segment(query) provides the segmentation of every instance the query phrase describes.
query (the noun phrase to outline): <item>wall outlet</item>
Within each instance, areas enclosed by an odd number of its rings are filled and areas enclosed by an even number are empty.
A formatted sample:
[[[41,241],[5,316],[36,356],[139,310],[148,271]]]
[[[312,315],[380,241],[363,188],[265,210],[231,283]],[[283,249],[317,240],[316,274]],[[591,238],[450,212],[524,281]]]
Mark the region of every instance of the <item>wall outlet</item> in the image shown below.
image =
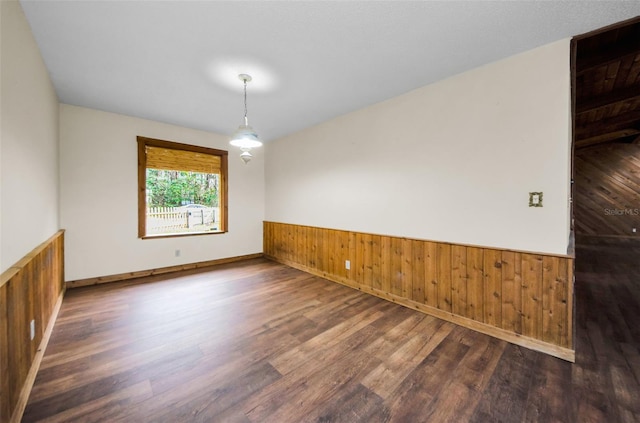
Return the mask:
[[[35,336],[35,320],[31,320],[30,325],[30,340],[34,340]]]
[[[634,226],[634,228],[632,228],[632,232],[635,233],[637,232],[637,230]]]
[[[345,269],[350,270],[350,260],[345,260]]]
[[[176,249],[175,252],[175,257],[180,257],[181,255],[181,251],[180,249]]]

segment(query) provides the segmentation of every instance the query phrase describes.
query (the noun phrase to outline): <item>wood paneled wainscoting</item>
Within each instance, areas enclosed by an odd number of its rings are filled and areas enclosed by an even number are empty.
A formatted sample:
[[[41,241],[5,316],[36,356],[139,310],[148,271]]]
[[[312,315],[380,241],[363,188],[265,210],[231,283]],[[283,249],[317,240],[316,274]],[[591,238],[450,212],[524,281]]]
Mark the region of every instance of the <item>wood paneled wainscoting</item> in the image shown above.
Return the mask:
[[[0,284],[0,423],[11,422],[19,422],[23,412],[58,311],[64,294],[64,232],[61,230],[40,245],[1,275]],[[33,339],[31,339],[31,321],[33,321]]]
[[[569,256],[531,253],[446,243],[272,222],[264,222],[264,254],[268,258],[302,270],[506,341],[570,361],[575,361],[573,337],[573,258]],[[350,269],[345,268],[347,259],[350,263]]]

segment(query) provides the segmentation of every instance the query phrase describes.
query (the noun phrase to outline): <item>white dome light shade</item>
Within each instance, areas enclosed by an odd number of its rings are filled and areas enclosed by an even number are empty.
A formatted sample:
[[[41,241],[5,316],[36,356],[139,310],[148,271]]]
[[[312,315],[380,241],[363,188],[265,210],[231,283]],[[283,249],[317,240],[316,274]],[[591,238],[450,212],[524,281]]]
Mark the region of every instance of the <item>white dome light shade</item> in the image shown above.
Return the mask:
[[[240,125],[231,138],[230,143],[232,146],[239,147],[243,152],[240,156],[244,163],[246,164],[251,160],[252,156],[249,152],[252,148],[260,147],[262,143],[254,129],[248,124],[247,111],[247,83],[252,80],[251,76],[247,74],[241,74],[237,76],[243,82],[244,90],[244,124]]]
[[[252,127],[247,124],[244,124],[239,126],[237,131],[233,135],[230,141],[231,145],[236,147],[249,149],[259,147],[263,145],[259,138],[257,134]]]

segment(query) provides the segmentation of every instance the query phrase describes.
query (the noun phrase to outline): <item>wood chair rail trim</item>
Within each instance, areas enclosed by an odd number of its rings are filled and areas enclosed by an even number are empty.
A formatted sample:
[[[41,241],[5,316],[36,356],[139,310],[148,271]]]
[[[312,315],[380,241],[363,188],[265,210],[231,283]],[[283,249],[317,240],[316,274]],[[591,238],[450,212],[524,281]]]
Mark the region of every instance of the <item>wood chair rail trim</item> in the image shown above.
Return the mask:
[[[35,257],[42,253],[42,251],[50,245],[54,240],[63,235],[65,231],[62,229],[53,234],[50,238],[43,242],[13,265],[4,271],[0,276],[0,289],[19,272]]]
[[[543,252],[528,250],[522,250],[505,248],[474,244],[458,243],[428,239],[411,237],[398,236],[369,232],[357,232],[358,234],[374,236],[389,237],[404,240],[411,240],[436,243],[445,245],[466,247],[488,249],[517,253],[530,254],[553,257],[564,258],[575,258],[573,253],[562,254],[556,253]],[[329,230],[329,228],[325,228],[316,226],[304,225],[296,225],[294,226],[306,228]],[[279,224],[288,225],[287,223],[268,221],[264,221],[264,224]],[[355,232],[345,229],[330,229],[331,230],[347,232]]]

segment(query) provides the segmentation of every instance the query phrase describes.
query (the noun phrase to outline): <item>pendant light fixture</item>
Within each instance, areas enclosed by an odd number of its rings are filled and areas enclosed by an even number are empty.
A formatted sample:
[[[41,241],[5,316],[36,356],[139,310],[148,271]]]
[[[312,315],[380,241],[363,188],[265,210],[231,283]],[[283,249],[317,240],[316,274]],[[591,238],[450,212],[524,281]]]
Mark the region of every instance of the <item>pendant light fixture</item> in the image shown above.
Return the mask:
[[[239,74],[238,77],[244,84],[244,123],[239,126],[237,131],[233,135],[230,141],[231,145],[240,148],[242,152],[240,157],[246,165],[251,159],[253,157],[249,151],[253,148],[260,147],[262,144],[257,134],[252,127],[248,124],[247,111],[247,96],[246,92],[247,88],[247,83],[252,80],[251,76],[247,74]]]

